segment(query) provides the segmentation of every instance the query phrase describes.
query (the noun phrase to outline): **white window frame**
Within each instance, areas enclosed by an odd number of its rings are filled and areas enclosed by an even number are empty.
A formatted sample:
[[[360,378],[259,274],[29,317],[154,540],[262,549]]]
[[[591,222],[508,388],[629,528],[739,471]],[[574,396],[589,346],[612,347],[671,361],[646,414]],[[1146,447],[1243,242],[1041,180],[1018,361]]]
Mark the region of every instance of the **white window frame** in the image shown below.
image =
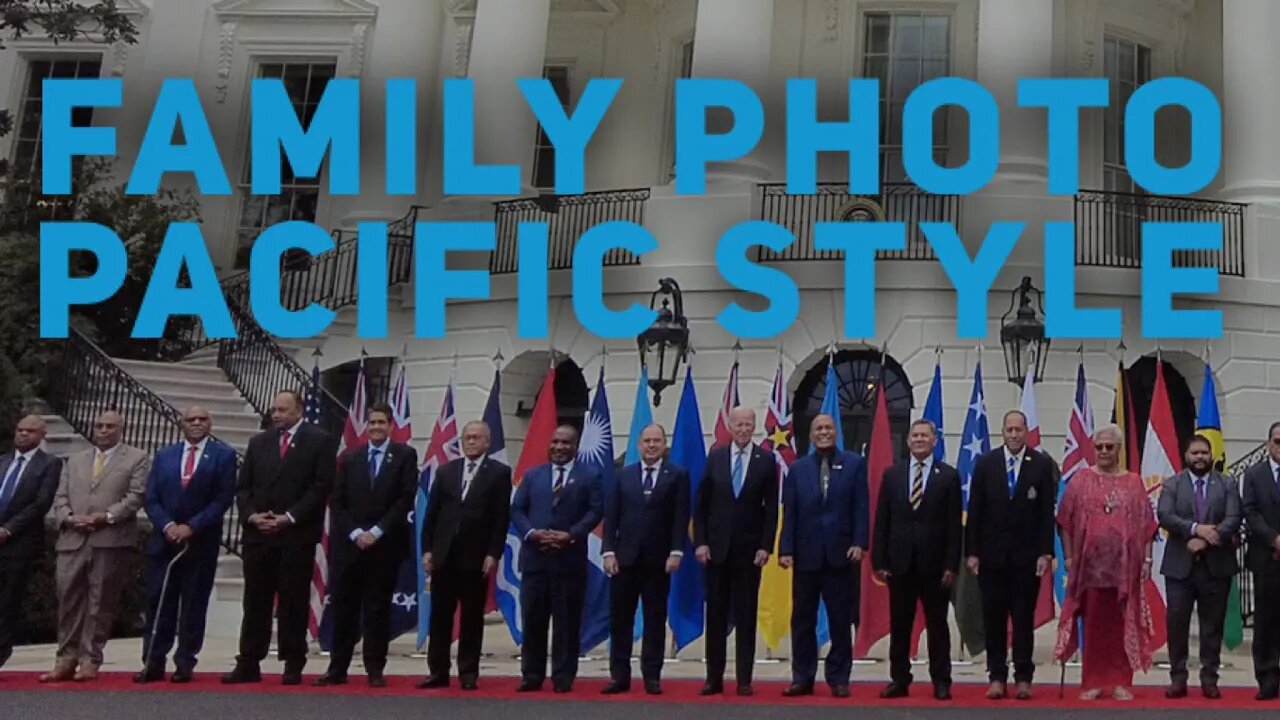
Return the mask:
[[[545,136],[541,124],[535,122],[535,134],[529,181],[531,187],[540,191],[555,192],[555,163],[556,149],[548,137],[546,143],[541,142]],[[551,71],[563,72],[565,85],[565,95],[563,106],[567,115],[574,106],[575,101],[574,90],[574,76],[572,63],[547,60],[544,65],[542,78],[548,79]],[[538,182],[539,172],[542,168],[543,156],[545,151],[547,161],[552,165],[549,176],[550,182],[541,184]]]

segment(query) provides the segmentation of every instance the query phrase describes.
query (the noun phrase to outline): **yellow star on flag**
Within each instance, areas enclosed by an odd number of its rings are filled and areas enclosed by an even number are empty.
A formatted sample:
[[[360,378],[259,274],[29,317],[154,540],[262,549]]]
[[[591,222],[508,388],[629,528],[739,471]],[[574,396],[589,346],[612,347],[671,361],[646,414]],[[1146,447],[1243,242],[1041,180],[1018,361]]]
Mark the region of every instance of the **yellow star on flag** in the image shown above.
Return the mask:
[[[774,451],[789,446],[789,434],[781,427],[776,427],[773,432],[769,437],[769,439],[773,444]]]

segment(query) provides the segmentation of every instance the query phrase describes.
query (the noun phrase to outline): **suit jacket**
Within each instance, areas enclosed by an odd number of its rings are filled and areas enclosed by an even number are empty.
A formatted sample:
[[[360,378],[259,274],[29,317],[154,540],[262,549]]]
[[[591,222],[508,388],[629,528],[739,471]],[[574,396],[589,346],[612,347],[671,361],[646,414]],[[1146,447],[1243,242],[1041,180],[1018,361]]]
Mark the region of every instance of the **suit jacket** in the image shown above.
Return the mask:
[[[852,547],[869,548],[869,495],[866,464],[861,455],[852,452],[836,451],[830,460],[827,498],[822,498],[821,487],[820,459],[817,453],[802,457],[792,465],[782,489],[783,522],[778,556],[792,556],[797,571],[808,572],[820,570],[826,567],[851,567],[847,552]]]
[[[368,464],[368,444],[361,444],[344,452],[340,459],[334,481],[330,502],[331,524],[331,546],[336,545],[337,554],[360,552],[349,536],[356,529],[370,531],[376,525],[383,534],[375,547],[386,546],[404,550],[408,537],[408,514],[413,508],[417,488],[418,456],[413,448],[402,443],[388,442],[376,478],[370,481]]]
[[[236,502],[241,522],[244,526],[242,543],[287,546],[314,544],[320,539],[326,501],[333,483],[336,463],[336,439],[315,425],[303,422],[290,442],[288,451],[283,459],[279,455],[280,431],[271,428],[251,438],[237,480]],[[251,515],[268,511],[279,515],[290,514],[296,521],[282,532],[272,535],[263,534],[247,521]]]
[[[1004,447],[1000,446],[982,455],[976,463],[970,489],[967,522],[965,526],[965,555],[978,557],[982,566],[998,569],[1011,566],[1033,571],[1038,557],[1055,555],[1055,547],[1057,483],[1055,465],[1047,455],[1029,448],[1025,448],[1012,499],[1009,491]]]
[[[1195,490],[1190,470],[1183,470],[1163,482],[1157,513],[1160,526],[1169,533],[1169,540],[1166,544],[1160,571],[1164,576],[1175,579],[1185,579],[1190,575],[1195,558],[1186,546],[1192,537],[1191,528],[1196,519]],[[1239,572],[1239,565],[1236,555],[1236,540],[1242,519],[1241,499],[1235,481],[1211,470],[1205,492],[1205,524],[1215,525],[1223,545],[1208,547],[1201,553],[1211,575],[1219,579],[1229,579]]]
[[[43,518],[51,508],[62,471],[63,460],[38,448],[24,468],[8,505],[0,514],[0,526],[7,530],[11,536],[0,547],[0,558],[30,558],[40,554],[45,545]],[[0,485],[7,476],[15,459],[15,452],[11,451],[0,458]]]
[[[1243,509],[1248,529],[1248,546],[1245,559],[1246,566],[1251,572],[1273,574],[1280,573],[1280,561],[1275,559],[1274,544],[1280,529],[1280,490],[1271,471],[1269,458],[1265,458],[1247,471],[1244,476]]]
[[[962,502],[960,481],[955,468],[943,462],[935,461],[926,482],[924,497],[919,510],[913,510],[910,501],[910,485],[914,468],[914,456],[894,465],[885,472],[878,498],[872,545],[872,563],[875,570],[901,575],[913,570],[927,577],[940,577],[944,571],[959,572],[962,537]]]
[[[146,552],[151,555],[164,554],[172,545],[165,539],[163,531],[169,523],[186,524],[195,532],[188,542],[189,554],[200,553],[216,556],[220,543],[223,519],[234,498],[236,472],[239,460],[231,446],[209,437],[186,489],[182,485],[182,468],[185,461],[185,441],[173,444],[158,451],[152,462],[147,480],[145,506],[147,515],[154,527],[146,545]]]
[[[603,485],[599,470],[576,461],[568,476],[559,501],[554,502],[552,466],[549,462],[527,472],[515,492],[511,505],[511,521],[522,541],[520,568],[522,573],[550,572],[560,574],[580,574],[586,571],[587,539],[603,518]],[[524,541],[531,531],[538,529],[563,531],[571,534],[572,542],[567,548],[557,551],[541,551],[536,543]]]
[[[443,567],[453,555],[458,567],[481,571],[486,557],[502,558],[510,525],[512,488],[511,467],[486,455],[477,468],[464,500],[462,496],[462,481],[467,458],[454,459],[441,467],[432,485],[421,537],[423,553],[432,553],[435,567]]]
[[[694,521],[695,546],[708,546],[711,554],[710,565],[721,565],[727,562],[737,565],[751,565],[758,550],[773,553],[778,522],[778,472],[774,456],[753,443],[741,495],[735,499],[733,491],[731,449],[737,446],[731,444],[713,449],[707,459],[695,502]]]
[[[64,464],[53,505],[56,521],[60,531],[55,547],[56,551],[74,551],[85,545],[96,548],[134,548],[137,538],[137,511],[143,507],[151,458],[143,450],[119,442],[105,465],[101,479],[93,480],[93,471],[97,448],[91,448],[70,456]],[[63,526],[71,515],[87,515],[105,511],[114,519],[114,523],[88,535]]]
[[[686,469],[664,459],[657,473],[653,490],[647,498],[644,493],[644,464],[639,462],[624,467],[617,478],[614,490],[607,495],[602,552],[615,554],[619,564],[624,567],[637,564],[662,565],[672,553],[682,553],[688,536],[691,498],[690,480]]]

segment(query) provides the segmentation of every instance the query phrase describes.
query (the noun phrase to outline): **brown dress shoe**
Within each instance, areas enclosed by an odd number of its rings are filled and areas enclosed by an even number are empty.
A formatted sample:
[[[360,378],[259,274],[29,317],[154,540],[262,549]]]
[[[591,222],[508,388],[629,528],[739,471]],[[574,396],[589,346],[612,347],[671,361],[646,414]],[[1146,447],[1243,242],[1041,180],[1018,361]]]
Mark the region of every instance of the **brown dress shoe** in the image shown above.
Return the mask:
[[[42,674],[38,679],[40,683],[63,682],[73,680],[75,676],[75,671],[74,666],[60,665],[55,667],[52,671]]]
[[[1006,684],[1001,682],[996,681],[991,683],[985,697],[992,700],[1002,699],[1006,696]]]
[[[1029,700],[1032,698],[1031,685],[1029,682],[1019,682],[1016,686],[1016,699],[1021,700]]]
[[[90,681],[96,681],[98,678],[98,668],[95,666],[88,665],[90,666],[82,666],[75,674],[74,678],[77,682]]]

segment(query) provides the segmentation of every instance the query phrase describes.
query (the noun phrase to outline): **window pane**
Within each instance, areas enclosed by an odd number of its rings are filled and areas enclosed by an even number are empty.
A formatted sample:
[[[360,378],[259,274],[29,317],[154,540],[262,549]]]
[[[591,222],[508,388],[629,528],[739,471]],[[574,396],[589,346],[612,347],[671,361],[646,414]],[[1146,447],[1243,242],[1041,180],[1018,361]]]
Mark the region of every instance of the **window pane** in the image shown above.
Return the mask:
[[[1119,78],[1123,81],[1131,83],[1136,80],[1135,73],[1135,67],[1136,61],[1133,43],[1128,42],[1120,42],[1118,48]]]
[[[899,58],[894,61],[892,68],[893,75],[891,81],[892,90],[891,97],[896,100],[905,101],[910,93],[920,84],[920,61],[915,58]]]
[[[53,62],[51,77],[56,78],[75,78],[77,74],[77,62],[73,60],[58,60]]]
[[[318,200],[318,189],[301,189],[295,192],[294,202],[291,219],[312,222],[316,219]]]
[[[242,207],[239,226],[243,228],[257,228],[261,227],[267,200],[266,196],[258,195],[251,195],[246,197]]]
[[[893,54],[898,57],[919,57],[922,49],[922,17],[917,15],[896,15],[894,19]]]
[[[864,78],[879,80],[879,89],[880,97],[884,97],[888,89],[888,58],[880,57],[867,58],[864,64]]]
[[[948,124],[950,109],[944,106],[936,110],[933,115],[932,121],[933,135],[932,142],[936,145],[947,145],[947,140]]]
[[[941,59],[932,59],[924,60],[922,64],[922,72],[921,83],[934,79],[947,76],[948,59],[943,58]]]
[[[946,58],[949,54],[949,18],[945,16],[935,16],[924,16],[924,53],[926,57],[937,58]]]
[[[39,99],[28,101],[23,111],[23,116],[18,127],[18,138],[38,138],[41,125],[42,103]]]
[[[888,54],[889,48],[890,16],[881,14],[867,16],[866,53],[871,54]]]

